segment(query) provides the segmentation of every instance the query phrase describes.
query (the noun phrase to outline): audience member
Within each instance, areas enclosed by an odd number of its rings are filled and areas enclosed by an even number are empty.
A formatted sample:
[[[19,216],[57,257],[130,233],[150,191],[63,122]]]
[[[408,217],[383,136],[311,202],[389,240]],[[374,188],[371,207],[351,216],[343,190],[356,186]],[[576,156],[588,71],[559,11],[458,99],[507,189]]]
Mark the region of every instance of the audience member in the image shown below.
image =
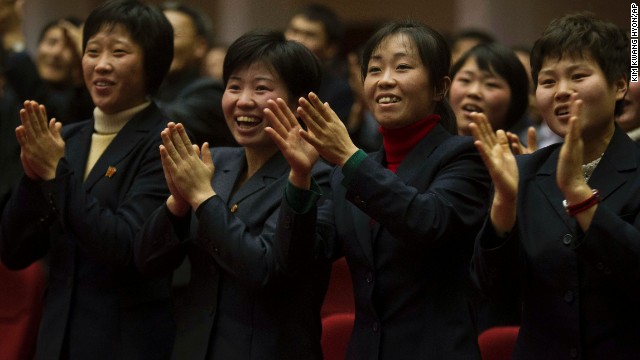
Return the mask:
[[[49,276],[35,359],[163,359],[169,356],[175,330],[166,289],[167,277],[147,281],[136,271],[133,256],[134,236],[152,210],[159,206],[168,193],[158,153],[160,139],[158,135],[168,120],[156,106],[148,100],[160,84],[170,65],[173,47],[171,26],[161,12],[134,0],[117,0],[103,3],[91,12],[84,26],[82,67],[86,85],[96,106],[93,119],[63,127],[53,119],[48,121],[45,107],[33,101],[26,101],[20,113],[22,124],[15,131],[21,149],[21,159],[25,173],[6,206],[0,230],[0,257],[9,269],[21,269],[46,256],[49,260]]]
[[[472,28],[466,28],[455,33],[450,41],[451,53],[451,60],[452,64],[456,63],[462,55],[475,46],[481,44],[488,44],[493,43],[496,41],[493,35],[484,30]]]
[[[288,40],[294,40],[301,43],[310,50],[320,59],[323,69],[322,82],[318,94],[323,100],[329,102],[334,110],[341,119],[347,119],[351,109],[354,99],[348,80],[348,70],[346,64],[340,54],[340,48],[345,29],[344,24],[336,13],[330,8],[322,4],[312,3],[298,9],[291,18],[285,33]]]
[[[35,62],[26,51],[24,42],[22,0],[6,2],[2,4],[0,33],[5,56],[3,60],[5,67],[5,74],[7,85],[12,88],[19,100],[32,99],[46,105],[49,114],[64,124],[80,121],[92,116],[93,106],[91,98],[83,84],[80,60],[82,51],[81,46],[81,20],[73,17],[69,17],[53,21],[44,26],[40,34],[35,58]]]
[[[223,81],[223,65],[225,56],[227,52],[227,46],[215,46],[209,49],[205,58],[204,70],[205,74],[218,81]]]
[[[614,122],[627,89],[627,74],[630,67],[629,42],[624,32],[613,24],[599,20],[587,14],[576,14],[554,19],[532,49],[531,62],[537,101],[543,117],[553,131],[564,137],[564,143],[539,149],[535,153],[515,158],[509,148],[504,131],[493,132],[484,114],[475,114],[476,124],[471,125],[477,146],[493,180],[495,191],[488,220],[477,238],[472,271],[474,279],[483,291],[494,298],[515,299],[522,297],[522,320],[512,359],[552,359],[565,358],[602,359],[636,359],[640,353],[640,313],[637,306],[640,296],[637,285],[640,273],[638,267],[640,230],[640,149]]]
[[[204,60],[211,42],[211,26],[210,21],[203,12],[180,3],[170,2],[162,4],[161,8],[174,29],[174,57],[168,74],[164,82],[159,89],[155,97],[160,108],[167,113],[172,120],[183,123],[198,143],[208,142],[213,146],[233,146],[237,145],[225,123],[224,117],[221,106],[221,100],[224,89],[221,83],[202,74]]]
[[[383,150],[367,155],[353,144],[343,123],[326,103],[313,94],[299,100],[298,112],[309,131],[302,130],[286,106],[270,104],[269,118],[273,128],[268,130],[287,158],[292,167],[276,232],[279,238],[298,246],[309,246],[309,239],[317,236],[315,256],[332,260],[345,256],[352,273],[355,298],[355,322],[347,352],[347,359],[479,359],[468,267],[475,237],[484,216],[489,195],[489,177],[470,138],[456,136],[455,118],[447,102],[446,93],[449,87],[450,51],[444,38],[431,28],[413,22],[395,22],[382,27],[365,45],[362,67],[365,94],[368,104],[382,128]],[[310,169],[319,156],[337,166],[331,177],[332,200],[319,205],[316,219],[315,194],[320,190],[312,184]]]
[[[320,309],[328,283],[329,267],[300,261],[305,258],[310,244],[294,244],[273,239],[282,193],[290,170],[286,160],[264,130],[267,124],[263,111],[269,101],[281,97],[283,106],[295,107],[297,97],[319,88],[321,76],[320,64],[315,56],[299,43],[286,40],[280,32],[254,32],[243,35],[230,46],[224,64],[225,90],[222,101],[226,121],[240,148],[214,148],[210,151],[207,143],[194,149],[182,125],[171,123],[162,133],[163,144],[161,154],[167,182],[171,192],[166,204],[155,211],[139,236],[136,248],[136,261],[141,270],[148,275],[168,274],[187,258],[191,267],[191,276],[187,291],[174,298],[176,309],[177,333],[174,356],[183,359],[322,359]],[[315,174],[322,185],[327,183],[329,167],[318,163]]]
[[[622,112],[616,116],[616,122],[627,134],[631,139],[637,142],[640,141],[640,83],[636,82],[630,82],[625,97]]]
[[[456,116],[459,135],[471,135],[467,125],[472,122],[471,113],[484,113],[493,128],[507,130],[517,133],[522,119],[527,107],[529,82],[526,71],[512,50],[507,47],[497,43],[477,45],[462,55],[458,61],[451,68],[452,83],[450,93],[450,102]]]

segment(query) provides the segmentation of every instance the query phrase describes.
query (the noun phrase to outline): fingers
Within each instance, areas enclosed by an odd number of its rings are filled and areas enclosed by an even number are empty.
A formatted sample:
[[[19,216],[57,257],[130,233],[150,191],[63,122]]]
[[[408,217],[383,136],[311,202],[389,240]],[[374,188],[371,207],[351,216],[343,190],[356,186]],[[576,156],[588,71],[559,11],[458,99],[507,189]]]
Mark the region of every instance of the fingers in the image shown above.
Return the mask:
[[[191,142],[188,136],[184,127],[180,122],[173,127],[169,127],[170,131],[173,142],[176,149],[183,159],[194,154]]]
[[[282,137],[285,137],[289,130],[297,125],[297,120],[293,114],[285,104],[286,110],[291,114],[288,114],[281,109],[280,105],[284,103],[284,101],[276,102],[278,100],[283,100],[278,98],[276,101],[272,100],[267,100],[267,108],[264,109],[264,113],[267,120],[271,128]],[[290,116],[294,118],[295,123],[294,125],[289,117]]]
[[[537,140],[537,134],[536,129],[532,126],[528,128],[527,135],[527,146],[530,152],[534,152],[538,149]]]
[[[202,155],[201,154],[202,161],[209,169],[214,170],[215,168],[212,158],[212,156],[208,142],[204,142],[206,143],[203,143],[201,151],[200,151]]]
[[[170,127],[172,126],[172,123],[168,123],[169,128],[166,128],[161,132],[161,136],[165,154],[172,159],[172,163],[176,160],[180,159],[180,156],[174,145],[173,140],[171,133]],[[162,147],[161,149],[161,155],[163,154]]]

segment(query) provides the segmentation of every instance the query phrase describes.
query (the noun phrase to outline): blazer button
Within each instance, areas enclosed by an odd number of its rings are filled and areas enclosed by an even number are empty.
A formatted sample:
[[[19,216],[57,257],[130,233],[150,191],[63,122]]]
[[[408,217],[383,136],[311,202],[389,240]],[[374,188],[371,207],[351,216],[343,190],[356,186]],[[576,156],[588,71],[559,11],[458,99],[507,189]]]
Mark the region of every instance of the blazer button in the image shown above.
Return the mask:
[[[370,272],[369,271],[366,275],[366,279],[367,283],[371,284],[373,281],[373,274]]]
[[[230,209],[230,212],[233,213],[237,212],[238,206],[238,204],[233,204]]]
[[[600,270],[600,271],[604,270],[604,266],[603,262],[598,262],[596,265],[596,269]]]
[[[565,234],[562,239],[563,244],[567,246],[571,245],[573,238],[574,237],[570,234]]]
[[[569,290],[565,293],[564,298],[564,300],[568,303],[572,303],[574,299],[574,296],[573,291]]]
[[[372,330],[375,332],[378,332],[379,331],[379,327],[380,327],[378,322],[374,322],[372,326]]]
[[[291,225],[291,217],[289,216],[285,216],[283,220],[283,224],[285,229],[290,229]]]

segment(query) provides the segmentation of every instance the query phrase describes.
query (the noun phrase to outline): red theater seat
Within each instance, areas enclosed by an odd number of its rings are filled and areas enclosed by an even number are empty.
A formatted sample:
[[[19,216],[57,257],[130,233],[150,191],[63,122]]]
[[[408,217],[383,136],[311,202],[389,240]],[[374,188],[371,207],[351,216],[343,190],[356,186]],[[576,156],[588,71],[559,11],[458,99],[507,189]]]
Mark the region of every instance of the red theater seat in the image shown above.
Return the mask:
[[[344,256],[333,263],[329,285],[323,304],[321,311],[322,317],[337,313],[354,313],[354,303],[352,279],[347,263]]]
[[[42,301],[45,282],[45,274],[41,264],[37,262],[23,270],[13,272],[0,263],[0,282],[2,289],[0,293],[0,359],[13,360],[32,359],[34,354],[42,308]]]
[[[481,354],[483,360],[510,360],[517,339],[519,328],[518,326],[505,326],[503,327],[495,327],[487,329],[479,335],[478,340]]]
[[[322,319],[323,329],[321,343],[325,360],[344,360],[348,342],[353,328],[354,318],[354,313],[337,313],[326,316]]]

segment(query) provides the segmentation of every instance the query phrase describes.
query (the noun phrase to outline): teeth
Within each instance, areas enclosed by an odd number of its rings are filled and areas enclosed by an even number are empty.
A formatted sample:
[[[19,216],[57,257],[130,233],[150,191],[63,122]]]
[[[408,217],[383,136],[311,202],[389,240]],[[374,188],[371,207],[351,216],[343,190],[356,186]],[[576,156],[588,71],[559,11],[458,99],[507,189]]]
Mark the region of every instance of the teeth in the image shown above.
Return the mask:
[[[565,109],[562,109],[557,111],[557,115],[566,115],[570,112],[569,111]]]
[[[260,121],[260,119],[258,118],[246,116],[238,116],[236,119],[236,121],[240,122],[251,123],[256,123]]]
[[[96,85],[99,86],[107,86],[110,84],[107,82],[97,82]]]
[[[479,107],[474,105],[466,105],[462,107],[463,109],[464,110],[472,112],[483,112],[482,108]]]
[[[400,101],[401,100],[397,97],[393,96],[389,97],[383,97],[378,100],[378,103],[382,104],[395,103]]]

